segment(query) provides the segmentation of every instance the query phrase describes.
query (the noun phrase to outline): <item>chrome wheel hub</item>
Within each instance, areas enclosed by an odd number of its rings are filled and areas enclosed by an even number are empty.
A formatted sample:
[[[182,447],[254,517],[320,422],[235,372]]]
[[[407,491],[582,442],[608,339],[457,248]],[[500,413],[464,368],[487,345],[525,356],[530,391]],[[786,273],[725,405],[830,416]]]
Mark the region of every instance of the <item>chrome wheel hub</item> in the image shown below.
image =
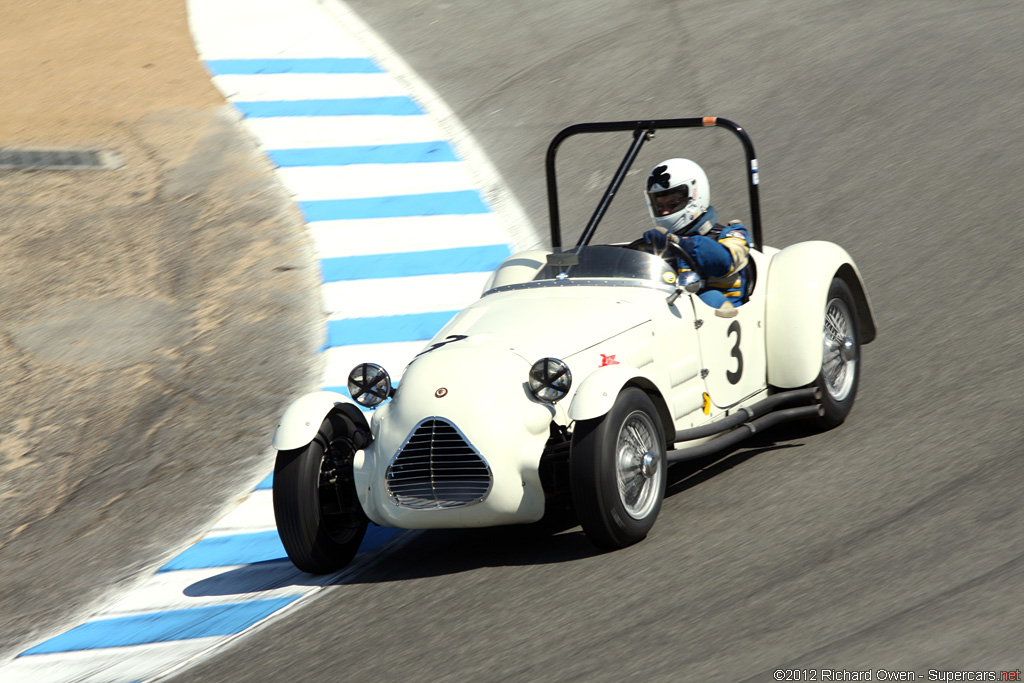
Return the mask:
[[[642,456],[640,464],[640,472],[645,478],[649,479],[656,475],[658,462],[655,454],[648,452]]]
[[[853,340],[847,337],[840,348],[840,355],[843,360],[847,362],[855,360],[855,349]]]

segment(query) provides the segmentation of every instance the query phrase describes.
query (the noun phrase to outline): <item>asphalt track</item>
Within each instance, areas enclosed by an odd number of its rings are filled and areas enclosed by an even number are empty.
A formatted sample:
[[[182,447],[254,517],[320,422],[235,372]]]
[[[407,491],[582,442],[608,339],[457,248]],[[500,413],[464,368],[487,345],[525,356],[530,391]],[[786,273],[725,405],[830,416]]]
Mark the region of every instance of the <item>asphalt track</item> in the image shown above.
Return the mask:
[[[677,468],[657,526],[645,542],[623,551],[598,555],[575,527],[423,533],[364,572],[174,679],[193,681],[313,680],[321,676],[349,680],[773,680],[774,669],[948,671],[1019,670],[1024,626],[1023,481],[1020,395],[1022,211],[1018,195],[1024,135],[1019,113],[1024,67],[1019,45],[1024,9],[1018,2],[912,0],[907,2],[522,2],[499,5],[354,0],[351,5],[448,103],[494,162],[534,221],[544,225],[543,150],[555,131],[577,121],[703,115],[728,116],[753,135],[761,163],[765,242],[780,247],[810,238],[836,240],[855,257],[870,290],[880,336],[865,350],[860,395],[848,423],[824,435],[779,428],[716,462]],[[627,182],[638,188],[645,169],[660,157],[688,154],[708,163],[720,214],[743,217],[738,147],[724,132],[694,131],[703,139],[658,137]],[[583,218],[621,152],[589,142],[564,150],[565,202]],[[639,191],[624,190],[604,232],[607,238],[635,236],[645,223]]]

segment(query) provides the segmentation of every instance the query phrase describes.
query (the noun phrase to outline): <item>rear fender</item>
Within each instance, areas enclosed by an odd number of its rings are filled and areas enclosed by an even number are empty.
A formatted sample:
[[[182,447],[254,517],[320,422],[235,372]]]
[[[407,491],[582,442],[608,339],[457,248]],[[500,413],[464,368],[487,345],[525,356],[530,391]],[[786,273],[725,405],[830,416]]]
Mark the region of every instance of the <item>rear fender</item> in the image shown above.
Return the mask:
[[[358,407],[351,399],[337,392],[321,391],[307,394],[295,400],[285,411],[274,433],[273,446],[277,451],[293,450],[304,447],[314,439],[324,419],[332,412],[341,414],[351,420],[357,429],[369,434],[369,427],[365,417]]]
[[[827,295],[833,278],[839,277],[846,281],[854,297],[857,311],[859,343],[866,344],[873,340],[876,332],[870,304],[858,269],[847,251],[831,242],[810,241],[793,245],[776,253],[770,262],[767,277],[766,344],[767,378],[769,385],[781,388],[795,388],[810,384],[817,378],[822,362],[822,332]]]

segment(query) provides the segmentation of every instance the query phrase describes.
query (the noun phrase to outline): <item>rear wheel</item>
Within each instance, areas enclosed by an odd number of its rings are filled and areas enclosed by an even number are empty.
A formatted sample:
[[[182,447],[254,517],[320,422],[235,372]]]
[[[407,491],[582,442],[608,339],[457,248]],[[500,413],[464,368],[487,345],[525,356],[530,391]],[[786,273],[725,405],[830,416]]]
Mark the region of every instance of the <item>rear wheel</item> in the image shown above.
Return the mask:
[[[356,450],[349,437],[347,419],[331,414],[322,423],[314,440],[303,448],[278,453],[274,471],[273,500],[276,523],[279,535],[289,557],[299,570],[314,574],[328,573],[341,569],[353,559],[366,532],[368,521],[357,500],[351,463]]]
[[[666,491],[667,465],[664,433],[657,411],[650,398],[640,389],[628,388],[621,392],[610,411],[602,417],[578,423],[574,432],[570,457],[570,480],[573,503],[582,528],[590,540],[598,547],[612,549],[625,547],[644,539],[657,518]]]
[[[860,347],[857,334],[858,324],[855,301],[847,283],[840,278],[834,278],[830,286],[825,311],[823,329],[823,353],[821,370],[815,384],[821,391],[824,414],[816,420],[820,426],[826,429],[837,426],[844,421],[852,408],[858,388],[860,369]]]

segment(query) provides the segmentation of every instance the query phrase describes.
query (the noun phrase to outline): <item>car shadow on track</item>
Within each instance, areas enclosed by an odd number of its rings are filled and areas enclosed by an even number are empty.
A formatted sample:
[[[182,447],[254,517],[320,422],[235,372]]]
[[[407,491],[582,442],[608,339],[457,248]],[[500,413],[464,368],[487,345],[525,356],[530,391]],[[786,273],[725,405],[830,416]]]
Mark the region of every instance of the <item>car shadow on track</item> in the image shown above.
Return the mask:
[[[592,545],[582,531],[570,506],[564,503],[551,510],[543,520],[534,524],[473,529],[430,530],[410,533],[404,541],[370,561],[373,569],[344,572],[330,584],[359,584],[382,583],[463,573],[487,567],[545,565],[577,561],[607,552]],[[816,431],[798,423],[778,426],[759,434],[731,449],[691,462],[678,463],[670,468],[666,497],[677,495],[758,456],[802,447]],[[236,595],[302,586],[323,585],[323,578],[301,573],[286,559],[255,563],[231,569],[221,574],[198,581],[184,591],[190,597]]]
[[[342,581],[347,584],[382,583],[457,574],[489,567],[545,565],[574,561],[597,555],[602,552],[588,541],[571,511],[560,511],[535,524],[474,529],[429,530],[416,533],[409,541],[390,553],[369,572],[361,572]]]
[[[798,422],[776,426],[758,434],[730,449],[692,461],[674,464],[670,469],[666,497],[675,495],[691,488],[715,476],[740,465],[759,455],[802,447],[807,439],[819,432],[816,428]]]
[[[311,587],[323,584],[320,578],[300,571],[287,559],[282,559],[255,563],[226,570],[222,573],[199,580],[183,589],[183,595],[194,598],[237,596],[302,586]]]
[[[409,541],[374,564],[372,571],[362,571],[338,581],[345,584],[372,584],[457,574],[487,567],[543,565],[577,561],[607,552],[592,545],[582,531],[571,509],[562,506],[536,524],[476,529],[432,530],[419,532]],[[798,424],[777,426],[753,437],[735,448],[692,462],[673,465],[669,472],[667,496],[676,495],[759,455],[802,447],[802,441],[816,432],[812,429]]]

